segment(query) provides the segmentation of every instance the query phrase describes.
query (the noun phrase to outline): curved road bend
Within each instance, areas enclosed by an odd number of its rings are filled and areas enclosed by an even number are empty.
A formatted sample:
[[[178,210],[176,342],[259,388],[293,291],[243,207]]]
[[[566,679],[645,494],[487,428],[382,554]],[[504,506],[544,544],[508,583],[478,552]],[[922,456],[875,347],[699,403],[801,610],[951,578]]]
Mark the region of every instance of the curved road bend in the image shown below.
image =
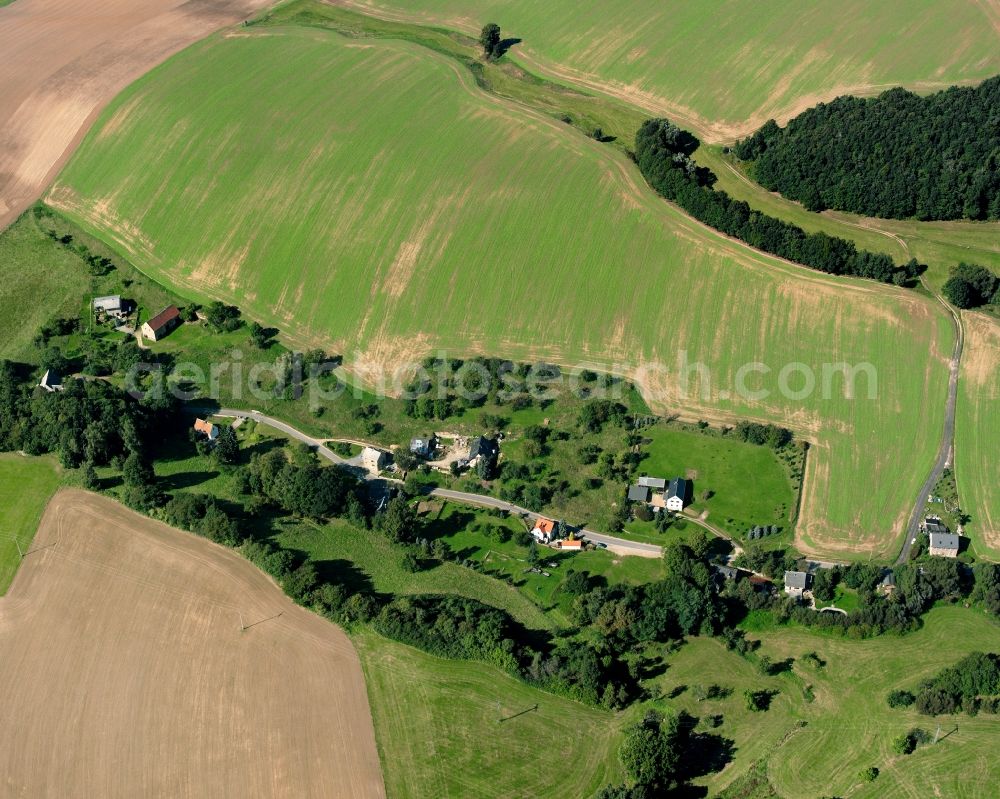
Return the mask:
[[[247,411],[229,408],[214,409],[193,404],[188,406],[190,410],[227,418],[249,419],[272,427],[294,439],[316,448],[317,454],[337,465],[356,468],[357,463],[339,456],[326,446],[323,439],[314,438],[280,420],[255,411]],[[581,529],[578,534],[595,543],[602,544],[619,554],[655,558],[662,556],[662,548],[657,545],[628,540],[585,529]],[[493,497],[465,492],[436,488],[429,495],[456,502],[490,508],[495,508],[536,519],[541,515],[527,509]]]
[[[955,344],[950,363],[949,383],[941,441],[937,457],[930,473],[920,489],[906,529],[906,535],[896,563],[901,564],[908,560],[915,540],[918,535],[921,519],[927,498],[940,478],[953,450],[954,442],[956,406],[960,366],[964,345],[964,329],[960,317],[937,292],[933,292],[935,297],[950,312],[956,335]]]

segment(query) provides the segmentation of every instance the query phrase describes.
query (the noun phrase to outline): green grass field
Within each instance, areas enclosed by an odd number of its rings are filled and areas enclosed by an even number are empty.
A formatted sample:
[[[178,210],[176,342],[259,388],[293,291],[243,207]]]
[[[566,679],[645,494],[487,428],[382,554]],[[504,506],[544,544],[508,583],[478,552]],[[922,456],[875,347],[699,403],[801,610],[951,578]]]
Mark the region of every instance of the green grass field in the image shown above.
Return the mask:
[[[29,458],[14,454],[0,454],[0,595],[5,594],[21,562],[18,545],[22,553],[28,552],[44,508],[61,483],[60,472],[52,458]]]
[[[779,420],[816,441],[805,486],[800,545],[849,558],[858,550],[889,555],[921,476],[912,466],[931,462],[935,441],[897,432],[938,426],[951,333],[942,309],[911,292],[817,275],[769,259],[712,235],[651,193],[617,150],[566,133],[567,127],[482,94],[455,63],[405,42],[352,42],[317,29],[251,28],[249,33],[214,37],[183,52],[132,86],[108,108],[49,195],[51,202],[128,253],[138,267],[187,295],[228,299],[302,343],[318,343],[374,363],[395,364],[441,347],[457,354],[483,352],[569,363],[582,358],[622,372],[655,361],[675,369],[680,351],[712,367],[712,391],[684,390],[661,373],[645,374],[644,387],[654,404],[708,418],[754,417]],[[830,398],[727,398],[740,365],[766,358],[774,376],[787,363],[871,362],[878,373],[878,400],[848,399],[835,390]],[[664,306],[666,285],[684,286],[684,301]],[[400,116],[407,118],[407,136],[394,133]],[[859,434],[878,446],[856,447]],[[160,142],[152,159],[146,141]]]
[[[899,83],[919,89],[939,88],[961,80],[981,80],[1000,72],[1000,56],[995,43],[1000,14],[993,5],[965,0],[871,3],[860,0],[837,4],[802,4],[787,0],[768,3],[767,8],[731,0],[690,3],[659,3],[654,0],[619,0],[582,7],[571,0],[556,0],[543,4],[526,0],[351,0],[347,4],[412,20],[475,33],[489,20],[499,23],[504,34],[525,40],[511,51],[516,59],[539,64],[546,72],[605,88],[684,122],[687,127],[717,139],[729,139],[752,131],[770,117],[787,118],[803,108],[842,93],[872,93]]]
[[[684,710],[701,719],[721,713],[724,721],[719,728],[698,727],[732,741],[737,755],[733,765],[705,781],[713,794],[738,779],[758,758],[767,758],[767,774],[779,796],[914,797],[928,795],[964,799],[991,797],[1000,769],[988,754],[997,743],[1000,730],[993,715],[928,718],[910,710],[892,710],[885,704],[885,695],[894,688],[914,689],[920,681],[971,651],[1000,650],[1000,627],[976,611],[944,606],[928,613],[923,629],[908,636],[855,641],[831,637],[791,627],[750,634],[763,642],[760,652],[777,662],[792,658],[791,670],[771,677],[761,675],[754,664],[728,651],[714,639],[693,639],[668,659],[669,667],[660,681],[665,695],[679,686],[688,686],[676,699],[660,699],[660,704]],[[906,758],[891,753],[891,739],[917,725],[933,733],[940,722],[944,734],[957,726],[959,730],[933,747],[922,747]],[[745,708],[742,695],[745,689],[776,691],[769,711],[753,714]],[[698,701],[696,687],[714,684],[733,690],[729,698]],[[883,772],[874,785],[861,787],[857,772],[872,764]],[[814,650],[827,665],[819,668],[809,665],[801,656]],[[810,685],[814,700],[806,699]]]
[[[492,797],[589,797],[606,784],[623,778],[617,757],[620,734],[616,716],[529,687],[488,665],[443,660],[364,631],[353,636],[365,673],[387,792],[390,799]]]

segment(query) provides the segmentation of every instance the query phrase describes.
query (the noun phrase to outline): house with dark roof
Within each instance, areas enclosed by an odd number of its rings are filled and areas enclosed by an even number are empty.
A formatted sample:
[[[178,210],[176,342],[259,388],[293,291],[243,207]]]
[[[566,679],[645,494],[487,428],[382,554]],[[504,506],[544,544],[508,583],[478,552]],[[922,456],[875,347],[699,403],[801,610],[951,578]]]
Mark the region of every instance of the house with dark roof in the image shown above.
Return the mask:
[[[649,487],[641,485],[634,485],[629,487],[627,497],[629,501],[648,503],[650,498],[651,489]]]
[[[804,592],[808,590],[811,583],[811,576],[808,572],[794,571],[786,571],[784,575],[784,592],[792,596],[801,597]]]
[[[949,528],[943,524],[940,518],[936,517],[926,517],[924,523],[924,529],[928,534],[937,533],[946,533],[950,532]]]
[[[141,331],[144,337],[151,340],[156,341],[160,340],[172,331],[180,322],[180,317],[179,310],[174,306],[169,306],[142,325]]]
[[[471,444],[468,462],[468,466],[475,467],[480,459],[490,462],[495,462],[499,453],[499,447],[496,441],[479,435]]]
[[[39,384],[40,387],[49,392],[61,391],[63,389],[62,376],[56,369],[48,369],[44,374]]]
[[[683,478],[672,478],[666,491],[666,506],[669,511],[681,512],[690,499],[691,487],[691,482]]]
[[[929,554],[933,556],[948,557],[952,558],[957,557],[960,547],[960,536],[957,534],[949,533],[931,532],[930,538]]]

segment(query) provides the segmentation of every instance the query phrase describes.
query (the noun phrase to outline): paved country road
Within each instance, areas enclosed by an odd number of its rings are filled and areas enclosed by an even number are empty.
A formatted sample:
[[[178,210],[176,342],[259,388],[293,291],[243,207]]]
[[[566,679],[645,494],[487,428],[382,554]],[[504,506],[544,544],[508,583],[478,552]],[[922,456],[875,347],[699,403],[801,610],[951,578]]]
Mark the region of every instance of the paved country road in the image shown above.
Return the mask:
[[[284,422],[256,411],[247,411],[229,408],[214,409],[210,407],[193,404],[188,406],[188,410],[227,418],[248,419],[270,426],[296,440],[316,448],[317,454],[335,464],[346,467],[359,467],[355,459],[345,459],[328,448],[322,439],[312,437]],[[618,554],[654,558],[662,556],[662,548],[657,545],[632,541],[581,528],[578,532],[580,537],[597,544],[604,544],[610,550]],[[540,514],[502,500],[485,495],[436,488],[430,491],[430,495],[455,502],[503,510],[530,518],[538,518]],[[373,479],[372,475],[367,475],[368,479]]]

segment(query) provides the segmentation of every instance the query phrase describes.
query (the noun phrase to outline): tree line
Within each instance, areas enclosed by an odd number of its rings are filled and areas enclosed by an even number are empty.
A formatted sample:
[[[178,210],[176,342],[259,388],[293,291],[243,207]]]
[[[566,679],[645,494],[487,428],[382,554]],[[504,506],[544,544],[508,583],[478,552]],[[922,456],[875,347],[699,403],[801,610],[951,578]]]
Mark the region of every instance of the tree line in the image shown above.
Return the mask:
[[[803,203],[810,212],[831,208],[871,216],[890,218],[1000,220],[1000,88],[1000,75],[973,87],[950,89],[922,97],[897,87],[874,98],[841,97],[803,112],[781,129],[772,119],[751,136],[735,144],[734,154],[753,163],[753,177],[766,188]]]
[[[808,233],[798,226],[753,210],[746,202],[733,199],[725,191],[713,189],[717,177],[708,169],[697,165],[690,156],[700,144],[694,136],[663,119],[652,119],[644,122],[636,136],[635,159],[644,177],[660,195],[678,204],[698,220],[719,231],[766,252],[826,273],[855,276],[900,285],[911,285],[923,270],[914,258],[902,266],[896,266],[889,255],[857,249],[853,242],[821,232]]]

